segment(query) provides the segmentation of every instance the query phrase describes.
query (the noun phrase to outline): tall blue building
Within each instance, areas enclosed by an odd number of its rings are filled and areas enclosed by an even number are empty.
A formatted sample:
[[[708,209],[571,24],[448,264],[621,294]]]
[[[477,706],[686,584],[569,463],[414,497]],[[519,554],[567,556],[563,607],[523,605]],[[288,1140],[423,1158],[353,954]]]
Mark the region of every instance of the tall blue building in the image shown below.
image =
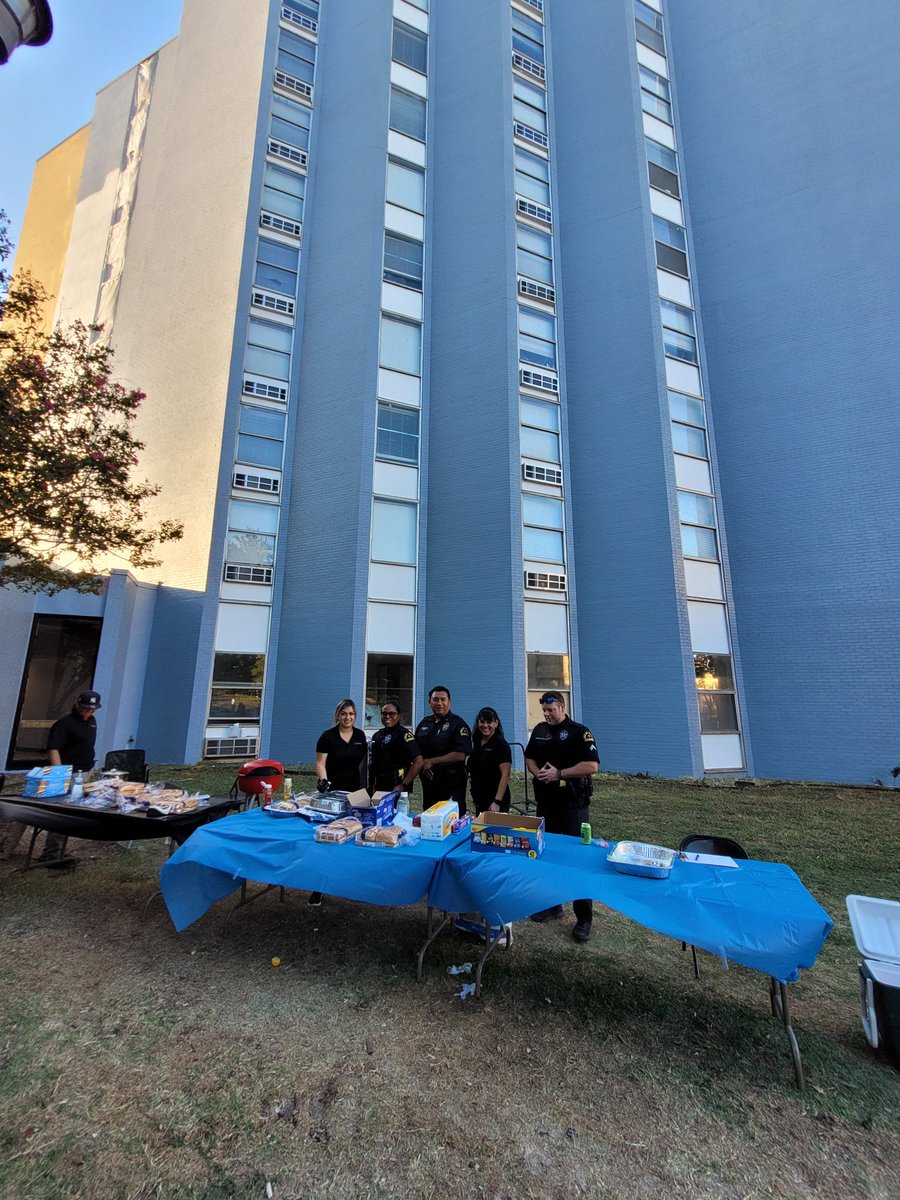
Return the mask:
[[[606,769],[678,776],[717,773],[868,782],[900,761],[897,498],[896,231],[889,202],[900,23],[894,16],[761,0],[749,8],[702,0],[275,0],[248,8],[237,0],[186,0],[180,36],[98,94],[60,272],[55,316],[101,321],[123,376],[149,392],[140,420],[147,472],[164,483],[159,512],[183,519],[187,536],[146,579],[113,570],[101,598],[3,596],[10,761],[38,756],[43,730],[72,691],[91,682],[107,696],[99,737],[106,748],[134,741],[158,762],[263,755],[305,762],[337,699],[354,696],[368,728],[389,695],[414,719],[433,683],[448,685],[461,715],[494,704],[513,740],[526,741],[545,688],[559,688],[597,736]],[[52,187],[53,152],[42,162],[41,189]]]

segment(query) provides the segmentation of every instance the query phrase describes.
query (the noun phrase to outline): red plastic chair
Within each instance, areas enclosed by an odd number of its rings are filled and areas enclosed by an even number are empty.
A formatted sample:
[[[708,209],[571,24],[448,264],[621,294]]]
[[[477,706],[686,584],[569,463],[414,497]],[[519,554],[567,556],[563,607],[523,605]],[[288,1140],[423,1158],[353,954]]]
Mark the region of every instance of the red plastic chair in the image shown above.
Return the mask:
[[[243,797],[242,809],[246,809],[254,803],[258,804],[266,791],[262,784],[268,784],[270,796],[282,787],[284,776],[283,764],[274,760],[254,760],[243,764],[239,769],[232,791],[233,795]]]

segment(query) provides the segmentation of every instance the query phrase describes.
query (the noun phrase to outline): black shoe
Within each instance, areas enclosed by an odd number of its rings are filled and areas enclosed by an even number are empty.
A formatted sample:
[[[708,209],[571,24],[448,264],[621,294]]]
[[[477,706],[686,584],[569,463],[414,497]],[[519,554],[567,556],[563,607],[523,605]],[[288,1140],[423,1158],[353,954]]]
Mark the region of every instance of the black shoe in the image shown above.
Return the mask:
[[[318,907],[322,905],[323,893],[316,891],[310,894],[308,901],[308,906],[313,907]]]
[[[44,852],[37,860],[37,865],[49,870],[67,870],[74,869],[76,865],[76,860],[70,857],[60,857],[58,852]]]
[[[572,931],[572,936],[575,941],[581,943],[587,942],[590,939],[592,930],[591,923],[583,922],[577,922]]]
[[[557,905],[535,913],[530,916],[530,920],[534,922],[541,923],[563,916],[563,909],[561,905]]]

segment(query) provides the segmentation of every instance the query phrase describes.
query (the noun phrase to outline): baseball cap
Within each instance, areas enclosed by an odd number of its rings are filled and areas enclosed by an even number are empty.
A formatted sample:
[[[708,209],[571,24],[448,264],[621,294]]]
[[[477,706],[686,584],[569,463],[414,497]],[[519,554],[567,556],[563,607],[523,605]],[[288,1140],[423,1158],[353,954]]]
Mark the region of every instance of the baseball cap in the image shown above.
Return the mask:
[[[101,697],[98,692],[91,690],[87,690],[80,693],[77,698],[76,704],[83,707],[89,707],[95,709],[101,707]]]

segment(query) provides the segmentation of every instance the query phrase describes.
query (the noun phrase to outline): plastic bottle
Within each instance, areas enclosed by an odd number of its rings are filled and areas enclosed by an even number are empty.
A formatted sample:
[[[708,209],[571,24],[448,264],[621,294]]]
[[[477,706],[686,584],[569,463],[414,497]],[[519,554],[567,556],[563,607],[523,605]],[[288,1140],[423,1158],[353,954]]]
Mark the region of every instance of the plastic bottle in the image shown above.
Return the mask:
[[[409,811],[409,797],[408,792],[401,791],[397,807],[397,812],[408,815]]]
[[[83,799],[83,776],[82,771],[78,770],[74,776],[71,788],[70,797],[70,802],[74,804],[80,804]]]
[[[290,800],[292,797],[292,777],[285,777],[283,781],[283,796],[285,800]]]

